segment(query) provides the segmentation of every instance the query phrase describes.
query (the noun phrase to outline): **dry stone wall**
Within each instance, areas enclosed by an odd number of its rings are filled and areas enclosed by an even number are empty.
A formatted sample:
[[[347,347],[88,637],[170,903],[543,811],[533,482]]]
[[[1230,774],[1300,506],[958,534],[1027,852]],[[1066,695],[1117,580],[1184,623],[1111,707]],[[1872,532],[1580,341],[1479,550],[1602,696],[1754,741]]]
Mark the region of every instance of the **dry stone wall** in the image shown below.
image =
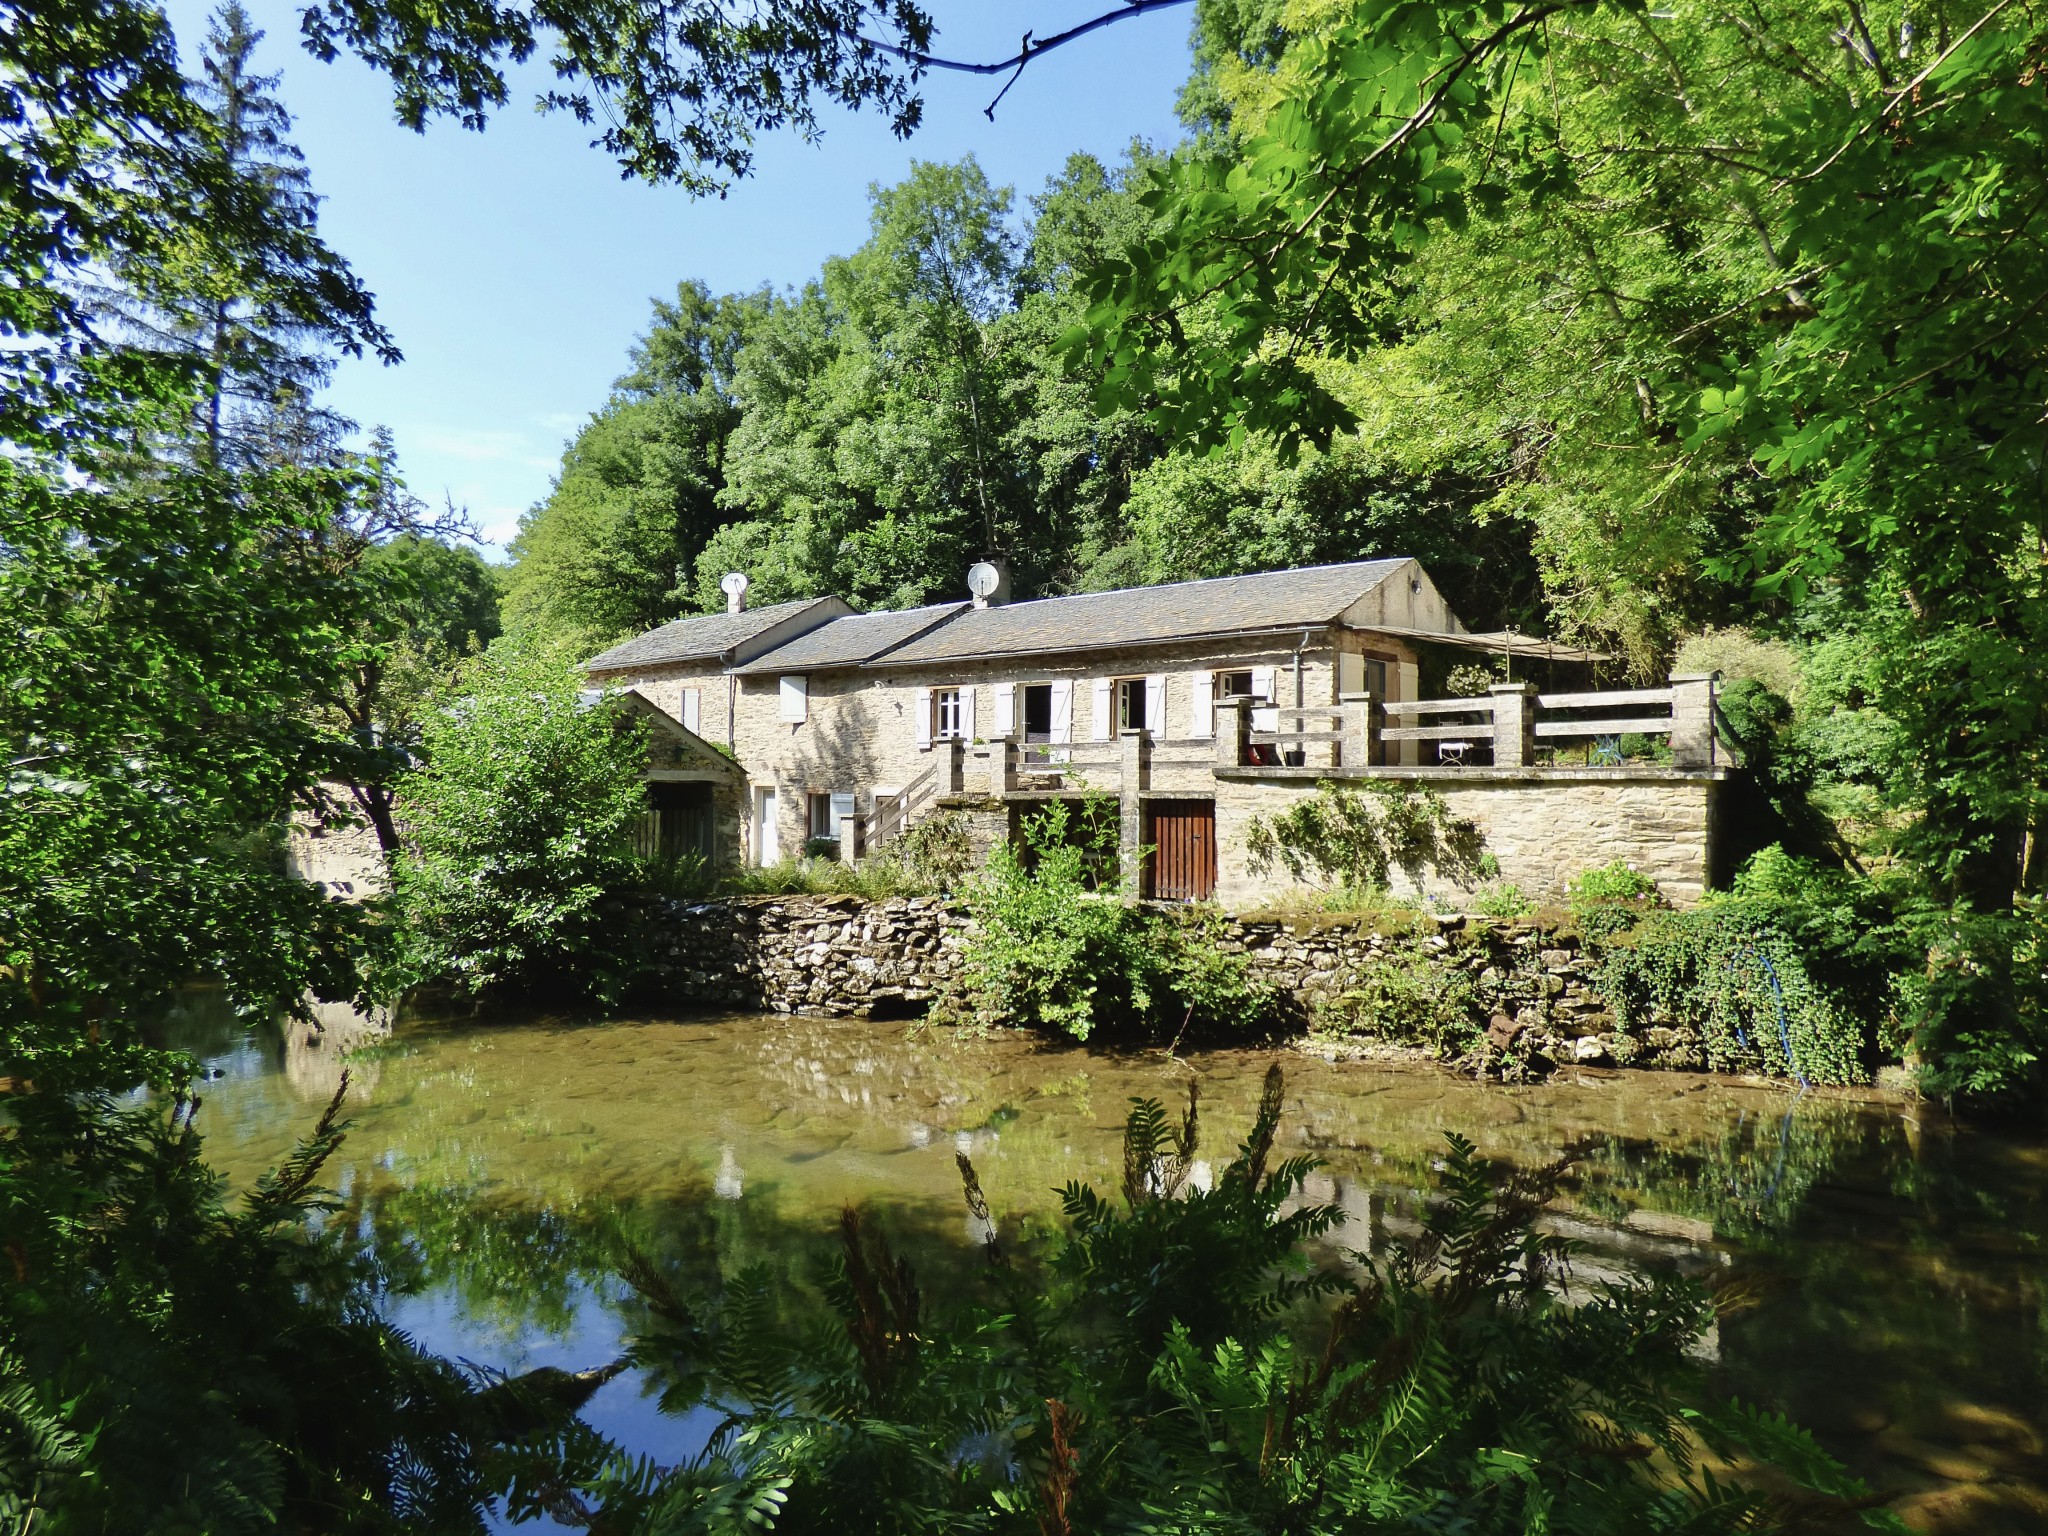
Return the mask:
[[[1218,937],[1223,949],[1243,956],[1296,1027],[1308,1027],[1376,965],[1433,965],[1468,977],[1475,1024],[1484,1026],[1491,1051],[1502,1059],[1698,1069],[1704,1060],[1693,1033],[1658,1022],[1624,1030],[1595,985],[1596,964],[1568,929],[1552,921],[1399,914],[1394,920],[1332,916],[1297,919],[1227,918]],[[921,1013],[958,972],[970,919],[945,899],[794,896],[671,904],[663,941],[649,959],[660,996],[673,1004],[838,1016],[911,1017]]]

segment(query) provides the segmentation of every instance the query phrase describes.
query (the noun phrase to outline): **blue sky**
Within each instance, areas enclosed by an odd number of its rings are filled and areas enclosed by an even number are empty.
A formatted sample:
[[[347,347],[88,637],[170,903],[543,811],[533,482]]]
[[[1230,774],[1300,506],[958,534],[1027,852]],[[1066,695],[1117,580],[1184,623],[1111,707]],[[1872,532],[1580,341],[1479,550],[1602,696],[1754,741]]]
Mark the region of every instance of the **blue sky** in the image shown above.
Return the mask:
[[[296,10],[281,0],[244,0],[266,35],[259,67],[278,73],[322,203],[322,230],[377,295],[380,313],[406,355],[395,369],[348,361],[337,374],[331,403],[358,420],[392,427],[413,490],[437,504],[446,493],[470,508],[494,553],[515,530],[519,513],[546,494],[563,443],[604,399],[654,298],[691,276],[724,290],[799,283],[865,238],[868,184],[899,179],[914,160],[976,155],[993,179],[1016,188],[1020,207],[1076,148],[1114,159],[1134,135],[1169,143],[1177,134],[1172,102],[1186,73],[1190,7],[1123,21],[1033,63],[989,123],[981,113],[1000,82],[941,72],[927,81],[925,127],[907,143],[895,141],[879,119],[833,114],[818,145],[787,136],[761,142],[754,176],[717,201],[627,181],[573,120],[531,110],[546,73],[531,68],[515,84],[512,103],[479,135],[444,122],[417,136],[394,124],[384,80],[349,58],[324,66],[298,48]],[[941,51],[980,59],[1010,53],[1027,25],[1041,37],[1097,13],[1102,3],[1007,5],[938,0]],[[204,0],[176,0],[169,10],[189,58],[203,34]]]

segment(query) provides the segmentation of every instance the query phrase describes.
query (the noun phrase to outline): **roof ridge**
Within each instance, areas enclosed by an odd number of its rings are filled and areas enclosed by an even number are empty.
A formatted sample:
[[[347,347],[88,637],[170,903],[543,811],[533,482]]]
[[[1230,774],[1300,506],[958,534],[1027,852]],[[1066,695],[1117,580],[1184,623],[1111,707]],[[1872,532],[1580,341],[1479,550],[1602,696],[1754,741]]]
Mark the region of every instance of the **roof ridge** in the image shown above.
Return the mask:
[[[1405,563],[1414,557],[1393,556],[1356,561],[1328,562],[1316,565],[1286,567],[1170,582],[1153,583],[1013,601],[994,606],[1010,609],[1041,604],[1144,593],[1151,593],[1269,577],[1300,576],[1309,574]]]

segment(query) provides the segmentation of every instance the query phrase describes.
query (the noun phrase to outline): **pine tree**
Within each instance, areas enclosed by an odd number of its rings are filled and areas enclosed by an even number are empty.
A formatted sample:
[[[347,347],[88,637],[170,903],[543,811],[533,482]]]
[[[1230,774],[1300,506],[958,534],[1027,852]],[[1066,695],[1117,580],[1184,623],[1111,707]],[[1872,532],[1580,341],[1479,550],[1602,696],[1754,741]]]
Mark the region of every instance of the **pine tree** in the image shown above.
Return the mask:
[[[279,76],[254,71],[255,52],[264,37],[237,0],[230,0],[214,14],[191,95],[204,111],[203,133],[190,150],[195,203],[167,259],[122,264],[94,298],[101,316],[114,320],[130,343],[186,361],[202,384],[187,452],[203,464],[230,469],[258,464],[334,462],[353,423],[313,402],[339,356],[373,350],[386,361],[397,361],[397,348],[372,317],[372,297],[318,236],[318,202],[303,156],[290,137],[292,118],[278,95]]]

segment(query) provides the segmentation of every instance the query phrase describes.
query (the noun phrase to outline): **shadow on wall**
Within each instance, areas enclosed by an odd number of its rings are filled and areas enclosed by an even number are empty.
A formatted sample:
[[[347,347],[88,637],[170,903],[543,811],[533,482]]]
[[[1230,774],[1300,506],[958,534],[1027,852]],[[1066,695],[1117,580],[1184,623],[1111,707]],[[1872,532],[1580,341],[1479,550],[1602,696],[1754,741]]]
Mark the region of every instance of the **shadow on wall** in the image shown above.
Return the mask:
[[[808,793],[855,793],[857,810],[871,812],[873,786],[890,778],[874,747],[885,730],[909,731],[909,721],[888,718],[897,712],[883,706],[880,689],[862,684],[844,694],[813,695],[809,720],[795,733],[782,786],[798,798],[794,810],[803,812],[802,796]],[[830,705],[824,712],[817,708],[822,702]],[[808,832],[807,823],[799,823],[800,830]]]

